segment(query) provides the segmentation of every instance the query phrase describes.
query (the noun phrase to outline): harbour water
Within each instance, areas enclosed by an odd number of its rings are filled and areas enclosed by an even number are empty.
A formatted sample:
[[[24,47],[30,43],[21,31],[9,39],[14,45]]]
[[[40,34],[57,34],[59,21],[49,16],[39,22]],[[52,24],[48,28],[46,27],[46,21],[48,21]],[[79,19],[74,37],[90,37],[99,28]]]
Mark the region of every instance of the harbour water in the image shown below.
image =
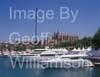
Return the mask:
[[[16,67],[14,70],[12,67],[10,61],[8,57],[0,57],[0,77],[100,77],[100,67],[89,67],[74,69],[73,68],[67,69],[41,69],[37,68],[39,69],[33,68],[28,68],[28,69],[24,66],[21,70],[19,66],[20,65],[16,65]]]

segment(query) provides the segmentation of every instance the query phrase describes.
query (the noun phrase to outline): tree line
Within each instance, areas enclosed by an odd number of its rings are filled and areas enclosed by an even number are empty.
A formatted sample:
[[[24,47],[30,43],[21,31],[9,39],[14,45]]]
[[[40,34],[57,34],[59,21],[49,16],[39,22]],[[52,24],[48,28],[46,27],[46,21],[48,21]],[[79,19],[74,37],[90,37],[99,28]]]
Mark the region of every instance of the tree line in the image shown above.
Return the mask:
[[[82,48],[85,47],[85,48],[90,46],[97,50],[98,49],[100,48],[100,27],[95,34],[91,37],[86,37],[79,39],[81,40],[69,42],[70,41],[63,41],[53,45],[53,48],[65,47],[69,47],[70,46],[78,48],[78,47]],[[30,50],[37,48],[45,48],[45,45],[41,45],[40,43],[37,45],[36,46],[31,43],[27,44],[29,45],[24,45],[23,43],[17,44],[7,44],[7,45],[4,43],[0,43],[0,51],[5,51],[7,48],[9,52],[10,51],[12,50],[19,51],[23,51],[27,49],[32,49]]]
[[[82,48],[85,47],[89,47],[90,46],[97,50],[98,49],[100,48],[100,27],[95,34],[91,37],[90,36],[88,37],[84,37],[77,41],[71,41],[73,42],[66,41],[60,42],[56,44],[54,44],[53,48],[54,46],[54,48],[65,47],[69,47],[70,46],[78,48],[78,47]]]

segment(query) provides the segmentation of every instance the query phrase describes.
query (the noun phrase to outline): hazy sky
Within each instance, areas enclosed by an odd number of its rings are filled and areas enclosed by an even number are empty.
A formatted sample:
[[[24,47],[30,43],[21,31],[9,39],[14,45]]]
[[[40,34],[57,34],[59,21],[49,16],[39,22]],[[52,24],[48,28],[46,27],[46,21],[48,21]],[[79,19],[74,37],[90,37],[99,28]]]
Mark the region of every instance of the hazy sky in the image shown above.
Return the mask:
[[[44,19],[46,20],[42,23],[38,23],[38,34],[40,35],[41,32],[48,32],[52,33],[58,29],[61,32],[67,34],[75,34],[81,36],[79,37],[88,36],[92,36],[97,30],[100,26],[100,0],[0,0],[0,41],[3,41],[8,40],[10,32],[19,32],[23,37],[23,35],[27,35],[31,36],[34,35],[34,24],[35,24],[34,20],[23,20],[25,19],[19,20],[10,20],[9,17],[9,7],[11,7],[16,10],[17,9],[23,9],[27,11],[28,10],[35,10],[35,8],[41,9],[46,11],[49,10],[49,9],[54,11],[55,15],[54,19],[52,20]],[[67,7],[71,10],[76,11],[74,10],[78,10],[78,14],[75,23],[72,23],[70,22],[72,18],[70,14],[70,18],[66,20],[61,20],[59,19],[60,7]]]

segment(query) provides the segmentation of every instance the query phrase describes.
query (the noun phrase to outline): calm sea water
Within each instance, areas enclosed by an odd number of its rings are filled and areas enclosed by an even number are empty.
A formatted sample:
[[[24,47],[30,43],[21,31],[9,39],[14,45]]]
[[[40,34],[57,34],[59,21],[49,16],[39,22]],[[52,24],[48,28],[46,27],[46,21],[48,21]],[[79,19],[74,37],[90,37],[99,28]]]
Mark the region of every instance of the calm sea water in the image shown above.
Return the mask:
[[[9,58],[5,57],[0,57],[0,77],[100,77],[100,67],[93,67],[85,68],[71,69],[73,68],[67,69],[39,69],[31,68],[27,69],[25,66],[21,69],[20,69],[18,64],[15,69],[13,69],[9,60]]]

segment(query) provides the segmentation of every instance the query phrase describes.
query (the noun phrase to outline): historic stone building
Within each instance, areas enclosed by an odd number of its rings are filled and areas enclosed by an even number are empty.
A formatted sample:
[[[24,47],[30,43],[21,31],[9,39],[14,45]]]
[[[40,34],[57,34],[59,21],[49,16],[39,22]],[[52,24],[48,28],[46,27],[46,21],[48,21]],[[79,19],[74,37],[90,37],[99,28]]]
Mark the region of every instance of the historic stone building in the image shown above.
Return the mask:
[[[79,40],[79,36],[75,35],[63,34],[64,33],[54,32],[52,36],[52,38],[48,39],[48,45],[51,46],[59,42],[68,41],[69,42],[78,41]]]

